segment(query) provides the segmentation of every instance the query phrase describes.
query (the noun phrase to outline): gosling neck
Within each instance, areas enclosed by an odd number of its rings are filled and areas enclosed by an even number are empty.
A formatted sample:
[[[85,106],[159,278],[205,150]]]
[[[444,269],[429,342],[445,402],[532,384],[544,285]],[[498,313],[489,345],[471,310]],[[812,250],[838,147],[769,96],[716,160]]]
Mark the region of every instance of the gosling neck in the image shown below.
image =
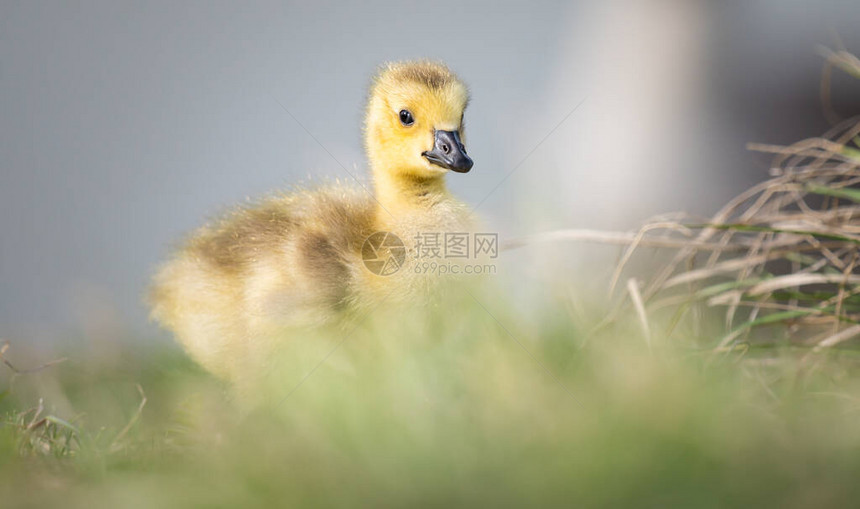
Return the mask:
[[[380,218],[386,217],[390,219],[390,214],[396,217],[415,211],[429,208],[450,197],[443,174],[426,177],[399,171],[390,171],[374,168],[373,173],[374,177],[375,195],[380,207]]]

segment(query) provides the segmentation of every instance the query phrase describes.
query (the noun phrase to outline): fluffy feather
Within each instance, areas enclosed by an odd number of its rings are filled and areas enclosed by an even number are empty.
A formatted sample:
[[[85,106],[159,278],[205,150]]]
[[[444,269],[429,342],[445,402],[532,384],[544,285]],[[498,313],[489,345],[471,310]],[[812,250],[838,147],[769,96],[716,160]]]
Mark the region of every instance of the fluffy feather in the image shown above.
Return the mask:
[[[433,129],[462,131],[463,112],[468,102],[467,88],[445,65],[428,62],[410,62],[384,65],[371,87],[365,122],[365,144],[374,182],[374,197],[357,187],[334,184],[314,190],[301,190],[274,196],[232,211],[226,216],[195,231],[155,276],[150,296],[153,318],[169,329],[200,364],[218,375],[234,380],[252,359],[275,343],[290,339],[280,332],[288,328],[313,326],[338,320],[343,310],[369,305],[379,299],[405,300],[426,292],[437,278],[417,275],[406,267],[389,277],[372,274],[364,265],[360,252],[367,237],[377,231],[393,232],[411,249],[418,232],[462,232],[471,230],[470,210],[450,195],[445,184],[445,170],[432,164],[420,155],[433,147]],[[401,125],[398,113],[407,107],[415,116],[414,126]]]

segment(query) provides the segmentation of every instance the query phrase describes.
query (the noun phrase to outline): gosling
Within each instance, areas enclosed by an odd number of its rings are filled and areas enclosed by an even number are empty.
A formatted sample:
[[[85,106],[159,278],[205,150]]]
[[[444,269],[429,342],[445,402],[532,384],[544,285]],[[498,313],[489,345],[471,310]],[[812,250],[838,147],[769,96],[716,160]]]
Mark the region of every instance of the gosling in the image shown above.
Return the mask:
[[[450,171],[467,174],[474,164],[464,148],[463,116],[470,97],[464,83],[442,63],[402,62],[383,66],[371,85],[365,118],[364,141],[373,179],[373,196],[365,189],[337,183],[313,190],[300,190],[263,199],[250,206],[239,207],[222,218],[198,229],[156,274],[149,297],[153,318],[172,333],[198,363],[221,378],[236,379],[241,362],[255,349],[266,349],[288,327],[309,327],[336,321],[344,310],[366,307],[382,299],[401,300],[424,294],[437,278],[423,277],[401,264],[415,251],[415,239],[420,233],[466,232],[474,230],[470,209],[450,195],[444,177]],[[372,257],[394,261],[394,268],[365,262]]]

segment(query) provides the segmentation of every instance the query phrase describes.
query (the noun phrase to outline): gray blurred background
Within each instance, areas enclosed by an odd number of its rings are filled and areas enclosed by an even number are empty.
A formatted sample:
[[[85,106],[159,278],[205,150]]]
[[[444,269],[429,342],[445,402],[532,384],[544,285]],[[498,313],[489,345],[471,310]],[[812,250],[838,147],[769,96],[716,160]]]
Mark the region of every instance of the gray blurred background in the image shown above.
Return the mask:
[[[828,127],[817,95],[822,64],[817,44],[860,52],[860,1],[806,0],[687,1],[477,2],[235,2],[2,2],[0,6],[0,337],[19,342],[66,341],[91,335],[164,336],[148,323],[141,299],[148,277],[178,237],[228,205],[298,181],[349,176],[278,103],[283,104],[351,173],[366,174],[360,132],[366,86],[375,67],[385,60],[427,57],[445,60],[470,84],[474,97],[467,115],[469,151],[477,163],[469,175],[450,175],[450,188],[479,209],[490,229],[508,236],[559,228],[632,228],[653,214],[678,210],[707,215],[741,188],[766,177],[768,158],[745,152],[746,141],[785,143],[820,134]],[[856,85],[836,80],[836,108],[845,115],[860,113]]]

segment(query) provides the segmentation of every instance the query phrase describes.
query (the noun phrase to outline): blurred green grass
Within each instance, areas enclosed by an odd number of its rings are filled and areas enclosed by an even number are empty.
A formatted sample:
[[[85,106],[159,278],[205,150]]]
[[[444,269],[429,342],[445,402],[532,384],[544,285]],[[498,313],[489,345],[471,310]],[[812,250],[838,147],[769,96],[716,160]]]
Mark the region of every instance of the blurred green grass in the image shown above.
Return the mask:
[[[0,499],[3,507],[179,507],[479,505],[638,506],[696,506],[754,505],[792,507],[852,505],[860,493],[855,482],[860,471],[860,355],[849,348],[819,352],[786,344],[713,353],[717,327],[674,324],[672,337],[655,333],[649,349],[634,316],[620,318],[594,335],[588,332],[597,321],[573,317],[568,302],[549,297],[539,311],[524,311],[502,300],[498,292],[472,287],[455,291],[433,305],[409,309],[383,305],[342,329],[292,335],[282,353],[262,363],[253,383],[237,394],[199,369],[176,347],[122,340],[111,355],[82,349],[59,352],[70,360],[31,374],[5,378],[0,390],[10,389],[0,401]],[[44,408],[40,415],[63,419],[28,429],[40,398]],[[75,438],[66,449],[42,435],[51,429],[55,437],[71,432]],[[140,414],[140,385],[147,400]],[[15,359],[14,344],[4,358]],[[652,323],[654,332],[667,324]]]

